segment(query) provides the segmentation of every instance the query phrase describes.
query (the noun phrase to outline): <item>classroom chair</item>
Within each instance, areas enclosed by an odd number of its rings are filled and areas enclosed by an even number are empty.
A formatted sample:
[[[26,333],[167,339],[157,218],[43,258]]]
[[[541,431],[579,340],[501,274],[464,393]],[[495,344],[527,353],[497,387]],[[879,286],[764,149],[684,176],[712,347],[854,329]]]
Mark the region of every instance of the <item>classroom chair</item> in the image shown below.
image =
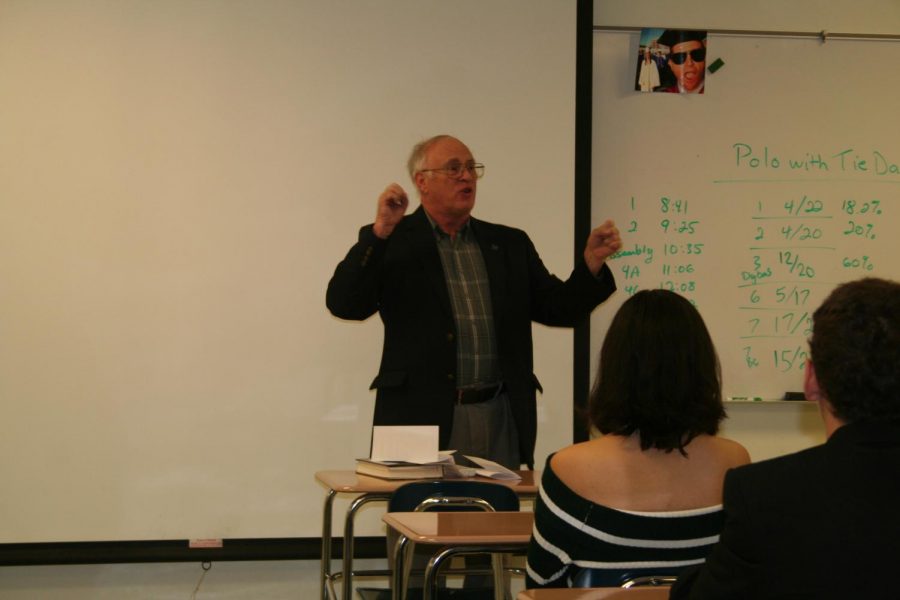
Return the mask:
[[[682,571],[683,567],[675,568],[658,568],[619,570],[586,568],[580,568],[573,575],[571,588],[618,587],[626,588],[646,586],[671,586],[677,578],[678,573]]]
[[[519,511],[519,497],[511,487],[488,482],[461,480],[414,481],[396,489],[388,502],[387,512],[456,511]],[[463,600],[487,598],[493,598],[495,588],[485,588],[441,589],[441,598],[448,600]],[[390,600],[390,590],[371,588],[356,588],[362,600]],[[496,557],[493,566],[494,586],[504,587],[501,557]],[[421,596],[421,589],[414,588],[407,591],[406,600],[415,600]],[[406,569],[402,579],[408,581],[411,560],[405,560]],[[406,549],[408,555],[412,557],[412,543]]]

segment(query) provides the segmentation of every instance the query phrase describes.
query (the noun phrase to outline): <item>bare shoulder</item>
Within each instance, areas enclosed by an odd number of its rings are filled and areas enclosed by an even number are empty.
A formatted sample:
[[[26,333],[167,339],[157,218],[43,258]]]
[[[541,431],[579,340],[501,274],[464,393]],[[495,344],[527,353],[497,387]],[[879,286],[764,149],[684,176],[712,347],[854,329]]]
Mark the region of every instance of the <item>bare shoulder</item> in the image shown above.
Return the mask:
[[[591,441],[574,444],[559,450],[554,454],[551,460],[551,465],[554,471],[558,474],[562,471],[564,471],[576,468],[583,464],[586,458],[592,454],[592,446],[595,444]]]
[[[586,476],[593,476],[599,471],[603,471],[605,462],[613,459],[615,452],[614,445],[603,438],[597,438],[588,441],[575,444],[559,450],[551,460],[551,467],[558,477],[565,482],[574,482]]]
[[[750,463],[751,459],[749,453],[743,445],[733,440],[717,436],[709,436],[708,439],[712,452],[724,463],[726,468],[731,468]]]

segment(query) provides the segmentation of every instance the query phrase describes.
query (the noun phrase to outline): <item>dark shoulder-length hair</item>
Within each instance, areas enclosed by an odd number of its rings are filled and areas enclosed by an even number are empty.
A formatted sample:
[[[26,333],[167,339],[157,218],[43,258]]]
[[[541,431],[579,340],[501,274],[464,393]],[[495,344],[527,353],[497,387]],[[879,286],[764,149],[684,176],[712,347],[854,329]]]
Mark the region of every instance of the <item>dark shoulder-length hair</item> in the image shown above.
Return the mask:
[[[712,340],[700,314],[690,302],[678,294],[665,290],[646,290],[636,293],[623,304],[613,319],[602,346],[597,373],[589,401],[589,420],[602,433],[628,436],[638,431],[642,450],[653,448],[669,451],[676,449],[685,454],[684,447],[699,434],[716,434],[725,413],[722,403],[720,366]]]

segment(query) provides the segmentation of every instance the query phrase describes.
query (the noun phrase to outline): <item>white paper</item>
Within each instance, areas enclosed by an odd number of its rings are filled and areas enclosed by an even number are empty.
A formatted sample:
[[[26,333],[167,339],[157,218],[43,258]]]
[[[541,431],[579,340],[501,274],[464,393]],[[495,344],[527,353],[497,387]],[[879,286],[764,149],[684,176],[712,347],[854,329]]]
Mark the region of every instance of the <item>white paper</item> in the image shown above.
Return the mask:
[[[478,469],[472,467],[464,466],[456,464],[454,456],[455,450],[440,450],[441,460],[444,466],[443,471],[443,476],[448,479],[467,478],[476,476]]]
[[[466,458],[479,465],[481,469],[476,470],[477,474],[483,477],[495,479],[510,480],[521,479],[521,476],[515,472],[506,468],[498,463],[483,458],[465,455]]]
[[[370,459],[377,461],[402,461],[420,464],[430,463],[439,461],[439,428],[435,426],[374,426],[372,449]]]

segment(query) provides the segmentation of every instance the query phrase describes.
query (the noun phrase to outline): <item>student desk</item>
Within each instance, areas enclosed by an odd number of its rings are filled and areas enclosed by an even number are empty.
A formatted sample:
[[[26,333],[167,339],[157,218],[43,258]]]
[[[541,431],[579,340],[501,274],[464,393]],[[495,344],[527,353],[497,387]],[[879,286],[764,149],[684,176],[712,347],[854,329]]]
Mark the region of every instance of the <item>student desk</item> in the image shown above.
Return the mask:
[[[352,597],[354,522],[356,514],[361,507],[370,502],[389,500],[393,491],[402,485],[415,480],[388,480],[358,474],[352,470],[329,470],[317,472],[314,477],[328,489],[324,503],[320,578],[322,587],[321,596],[322,600],[329,600],[329,587],[337,577],[342,577],[342,598],[348,600]],[[348,508],[345,520],[343,542],[343,572],[331,573],[332,526],[332,515],[333,501],[337,494],[355,494],[359,495]],[[472,480],[496,483],[512,487],[521,498],[531,498],[536,495],[540,478],[540,471],[517,471],[522,480],[499,480],[477,477]]]
[[[403,563],[407,541],[442,546],[430,560],[424,574],[423,600],[431,600],[437,596],[437,574],[442,564],[457,554],[480,552],[496,554],[523,551],[527,549],[532,530],[534,516],[532,512],[399,512],[384,514],[383,521],[401,535],[394,550],[394,574],[392,584],[392,596],[394,600],[402,599],[403,579]]]
[[[666,600],[669,595],[670,586],[619,588],[614,587],[604,588],[551,588],[527,590],[520,592],[516,600]]]

